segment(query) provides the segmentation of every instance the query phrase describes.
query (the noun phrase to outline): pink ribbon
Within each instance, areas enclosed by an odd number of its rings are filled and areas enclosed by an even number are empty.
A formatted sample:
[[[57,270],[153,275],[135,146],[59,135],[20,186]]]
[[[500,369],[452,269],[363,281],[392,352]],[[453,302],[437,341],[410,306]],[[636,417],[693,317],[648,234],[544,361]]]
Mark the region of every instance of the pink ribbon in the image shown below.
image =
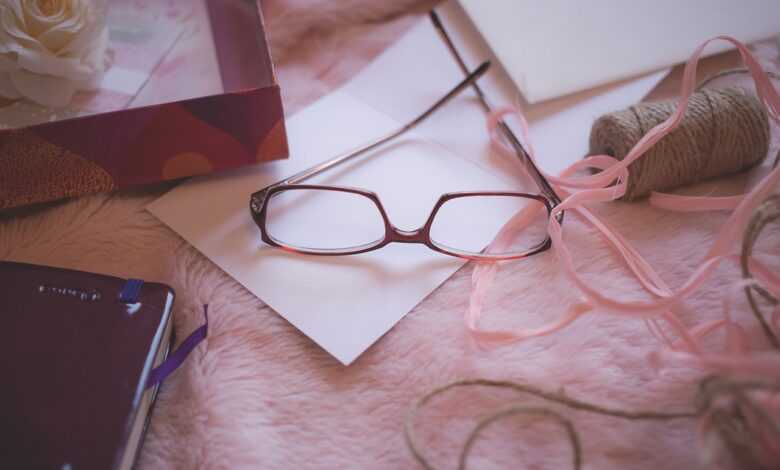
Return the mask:
[[[484,330],[479,328],[485,297],[497,271],[496,262],[479,262],[473,272],[470,304],[465,318],[467,328],[481,343],[500,344],[554,333],[573,322],[580,316],[597,309],[612,314],[644,318],[651,332],[668,346],[656,359],[685,358],[698,364],[714,367],[752,369],[763,372],[772,371],[774,376],[780,376],[780,355],[765,355],[748,357],[744,354],[747,342],[744,331],[730,319],[731,300],[745,285],[727,294],[724,303],[724,318],[691,328],[686,328],[675,313],[682,301],[702,286],[721,262],[728,261],[738,263],[738,257],[730,252],[740,238],[753,211],[780,182],[780,166],[766,175],[748,194],[731,197],[689,197],[653,192],[650,198],[652,206],[677,211],[732,211],[702,263],[677,290],[671,289],[631,244],[587,207],[591,203],[614,201],[625,194],[630,175],[627,167],[681,123],[695,85],[695,74],[700,55],[705,46],[714,40],[725,40],[735,45],[754,80],[759,98],[766,106],[770,117],[778,123],[780,114],[780,97],[767,76],[751,53],[742,43],[728,36],[721,36],[709,40],[695,50],[684,70],[679,103],[674,113],[643,136],[622,161],[607,155],[590,156],[571,165],[558,176],[545,174],[562,199],[549,218],[548,232],[561,267],[569,279],[581,292],[583,300],[569,308],[564,317],[543,327],[529,330]],[[656,298],[649,301],[623,301],[605,295],[582,278],[575,269],[572,255],[563,239],[562,228],[557,217],[563,210],[578,217],[601,233],[608,243],[625,262],[642,287]],[[539,206],[530,206],[521,211],[506,224],[487,248],[488,252],[503,252],[516,235],[528,225]],[[488,122],[492,145],[502,154],[515,155],[502,141],[498,132],[498,123],[506,114],[513,114],[519,119],[523,138],[530,157],[535,160],[534,148],[530,145],[528,123],[518,109],[503,109],[490,116]],[[755,277],[773,294],[780,295],[780,278],[753,259]],[[724,328],[727,340],[722,353],[705,353],[700,346],[705,337]],[[662,318],[677,335],[677,340],[671,340],[658,322]],[[585,168],[598,170],[596,174],[574,175]],[[780,321],[780,308],[773,315],[772,322],[776,327]]]

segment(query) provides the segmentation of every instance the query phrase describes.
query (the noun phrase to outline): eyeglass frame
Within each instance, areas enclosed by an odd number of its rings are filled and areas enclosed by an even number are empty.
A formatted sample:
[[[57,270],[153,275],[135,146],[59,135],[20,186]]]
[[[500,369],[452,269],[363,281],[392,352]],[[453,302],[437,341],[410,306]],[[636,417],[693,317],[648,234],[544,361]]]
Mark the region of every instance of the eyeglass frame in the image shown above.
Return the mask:
[[[469,86],[473,88],[485,112],[493,111],[484,93],[476,82],[490,67],[490,61],[483,62],[475,71],[470,72],[435,11],[431,10],[430,18],[464,74],[466,78],[419,116],[397,130],[344,154],[335,157],[257,191],[250,196],[250,213],[261,233],[261,238],[266,244],[294,253],[322,256],[349,256],[376,250],[394,242],[422,244],[435,251],[452,256],[473,260],[513,260],[528,257],[547,250],[552,246],[549,235],[535,247],[516,254],[508,255],[485,253],[475,254],[438,244],[430,238],[430,231],[436,214],[447,201],[463,197],[504,196],[532,199],[541,202],[547,211],[547,219],[551,214],[552,208],[561,201],[544,176],[538,169],[514,133],[504,120],[498,120],[498,128],[505,139],[518,155],[539,187],[542,194],[506,191],[480,191],[454,192],[443,194],[436,203],[424,225],[416,230],[407,231],[398,228],[392,224],[376,192],[360,188],[340,186],[304,184],[300,182],[378,147],[398,137],[416,126]],[[297,189],[324,190],[350,193],[367,197],[376,205],[383,219],[385,236],[373,242],[344,249],[324,249],[297,247],[275,240],[267,231],[267,215],[269,202],[276,193]],[[561,222],[564,216],[562,211],[558,216]]]
[[[457,257],[472,260],[511,260],[527,257],[548,249],[551,242],[549,236],[536,246],[517,254],[507,255],[486,253],[476,254],[439,244],[431,238],[430,233],[435,217],[443,205],[450,200],[467,197],[513,197],[537,201],[543,204],[549,217],[553,207],[544,195],[510,191],[468,191],[444,193],[437,201],[423,226],[414,230],[402,230],[392,224],[379,196],[373,191],[355,187],[307,184],[293,184],[269,187],[265,196],[266,198],[259,212],[253,212],[253,217],[261,232],[261,239],[267,244],[290,252],[324,256],[343,256],[360,254],[380,249],[391,243],[401,243],[422,244],[435,251]],[[384,237],[371,242],[344,249],[316,248],[303,248],[287,244],[274,238],[267,229],[268,203],[277,193],[296,190],[324,190],[355,194],[369,198],[377,208],[384,224]]]

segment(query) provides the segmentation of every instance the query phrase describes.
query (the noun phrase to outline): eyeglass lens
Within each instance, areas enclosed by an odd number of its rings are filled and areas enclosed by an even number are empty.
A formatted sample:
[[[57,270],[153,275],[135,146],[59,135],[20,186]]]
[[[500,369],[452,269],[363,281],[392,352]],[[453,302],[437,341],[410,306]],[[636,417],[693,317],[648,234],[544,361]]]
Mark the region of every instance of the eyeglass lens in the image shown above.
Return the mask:
[[[523,253],[536,248],[546,240],[547,211],[539,200],[518,196],[494,195],[479,195],[476,196],[459,197],[446,201],[436,213],[430,228],[430,239],[436,245],[448,251],[459,252],[466,255],[477,255],[492,242],[504,224],[521,211],[532,205],[535,209],[526,228],[507,242],[507,246],[503,247],[499,251],[491,250],[491,255],[513,255]]]
[[[321,250],[346,250],[383,240],[385,236],[385,225],[383,217],[373,200],[361,194],[325,189],[299,189],[292,187],[273,194],[268,202],[266,217],[266,226],[267,234],[278,243],[302,250],[308,249]]]

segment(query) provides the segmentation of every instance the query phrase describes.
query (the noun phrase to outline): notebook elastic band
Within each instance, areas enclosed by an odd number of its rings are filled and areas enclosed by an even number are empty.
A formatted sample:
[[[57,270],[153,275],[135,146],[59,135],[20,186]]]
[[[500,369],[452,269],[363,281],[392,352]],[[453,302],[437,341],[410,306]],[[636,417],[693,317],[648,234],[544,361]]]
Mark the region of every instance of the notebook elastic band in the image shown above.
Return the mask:
[[[123,303],[132,304],[137,302],[140,294],[140,291],[145,281],[138,279],[128,279],[122,289],[119,295],[119,301]]]

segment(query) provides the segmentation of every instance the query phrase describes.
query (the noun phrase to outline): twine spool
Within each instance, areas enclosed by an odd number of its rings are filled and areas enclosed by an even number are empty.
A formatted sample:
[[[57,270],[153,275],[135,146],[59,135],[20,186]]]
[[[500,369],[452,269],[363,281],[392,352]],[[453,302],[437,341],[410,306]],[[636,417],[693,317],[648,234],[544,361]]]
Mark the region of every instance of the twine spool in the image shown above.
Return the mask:
[[[706,89],[695,92],[690,99],[688,108],[679,127],[659,141],[644,155],[631,164],[627,191],[622,199],[629,201],[649,195],[653,191],[666,191],[716,177],[740,172],[760,163],[768,153],[770,136],[768,117],[763,105],[752,95],[742,88],[733,87],[722,89]],[[676,99],[653,103],[641,103],[624,110],[604,115],[595,122],[591,130],[589,155],[606,154],[622,160],[630,150],[650,129],[667,119],[676,110]]]

